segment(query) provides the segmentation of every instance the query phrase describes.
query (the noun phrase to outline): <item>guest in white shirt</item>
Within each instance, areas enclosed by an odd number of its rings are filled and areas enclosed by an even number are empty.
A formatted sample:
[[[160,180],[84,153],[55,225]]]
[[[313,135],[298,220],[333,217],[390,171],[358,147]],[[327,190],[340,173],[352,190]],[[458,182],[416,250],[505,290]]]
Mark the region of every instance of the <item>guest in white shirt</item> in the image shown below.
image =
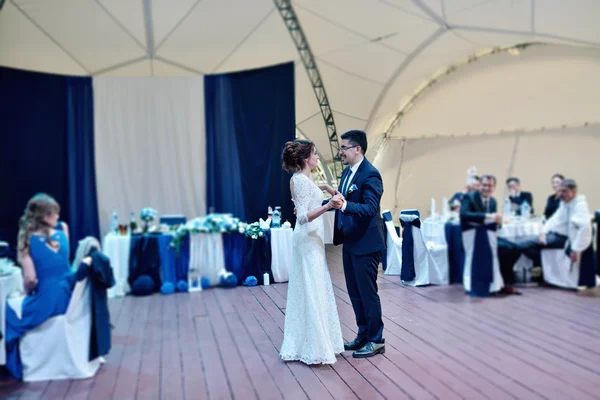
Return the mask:
[[[559,184],[558,195],[561,201],[558,209],[546,223],[538,240],[523,242],[519,244],[524,254],[531,258],[536,265],[541,265],[540,252],[542,248],[565,248],[572,262],[578,262],[583,251],[588,248],[592,240],[592,229],[591,216],[585,196],[577,194],[577,183],[572,179],[565,179]]]

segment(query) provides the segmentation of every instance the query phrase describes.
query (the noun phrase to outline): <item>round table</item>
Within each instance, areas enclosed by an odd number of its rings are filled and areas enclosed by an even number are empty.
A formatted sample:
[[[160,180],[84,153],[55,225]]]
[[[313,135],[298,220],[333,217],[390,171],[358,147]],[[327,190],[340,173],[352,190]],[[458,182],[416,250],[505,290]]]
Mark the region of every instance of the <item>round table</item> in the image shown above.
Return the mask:
[[[292,263],[292,249],[293,229],[289,228],[271,228],[271,249],[272,253],[271,266],[274,282],[280,283],[281,282],[287,282],[289,279],[289,269]]]
[[[130,291],[128,280],[130,249],[131,235],[118,235],[114,233],[108,233],[104,238],[102,246],[103,253],[110,259],[113,270],[114,277],[116,282],[114,286],[108,290],[108,298],[123,296]]]
[[[3,336],[0,342],[0,365],[5,365],[6,361],[6,351],[4,339],[4,333],[6,330],[6,315],[5,317],[6,301],[12,293],[20,293],[23,288],[23,281],[21,271],[21,269],[15,267],[13,271],[0,276],[0,329],[3,334]]]

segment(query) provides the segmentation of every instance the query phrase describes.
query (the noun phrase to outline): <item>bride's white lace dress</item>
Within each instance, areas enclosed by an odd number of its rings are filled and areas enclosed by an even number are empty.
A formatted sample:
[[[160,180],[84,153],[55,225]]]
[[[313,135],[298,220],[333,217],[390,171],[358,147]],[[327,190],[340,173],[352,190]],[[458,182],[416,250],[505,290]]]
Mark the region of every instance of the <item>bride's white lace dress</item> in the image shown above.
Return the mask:
[[[296,209],[297,220],[293,235],[293,256],[288,287],[283,343],[279,354],[283,360],[295,360],[310,364],[331,364],[336,362],[336,355],[344,352],[344,347],[340,324],[331,279],[327,265],[324,244],[324,226],[321,216],[309,223],[307,219],[307,211],[321,206],[323,198],[322,192],[312,180],[305,175],[298,173],[292,176],[294,201]]]

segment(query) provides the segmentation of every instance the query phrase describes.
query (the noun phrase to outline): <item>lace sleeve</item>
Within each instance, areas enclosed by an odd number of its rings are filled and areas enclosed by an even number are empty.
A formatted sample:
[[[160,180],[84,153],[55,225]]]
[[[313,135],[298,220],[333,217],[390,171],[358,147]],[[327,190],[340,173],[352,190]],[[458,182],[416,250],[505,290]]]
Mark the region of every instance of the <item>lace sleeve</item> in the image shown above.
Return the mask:
[[[308,223],[308,218],[307,214],[309,210],[310,203],[312,194],[311,193],[310,181],[308,177],[303,177],[298,174],[293,176],[293,191],[294,203],[296,208],[297,222],[302,225]]]

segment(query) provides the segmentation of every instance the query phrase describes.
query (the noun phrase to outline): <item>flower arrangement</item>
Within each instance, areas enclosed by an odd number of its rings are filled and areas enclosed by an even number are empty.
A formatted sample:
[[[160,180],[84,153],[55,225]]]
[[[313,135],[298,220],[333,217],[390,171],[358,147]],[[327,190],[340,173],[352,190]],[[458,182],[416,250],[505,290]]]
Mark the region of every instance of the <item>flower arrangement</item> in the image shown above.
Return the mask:
[[[140,212],[140,218],[142,222],[143,220],[144,225],[144,229],[143,227],[144,232],[148,232],[149,226],[151,222],[155,220],[158,214],[158,212],[154,209],[150,207],[144,207]]]
[[[238,219],[233,217],[229,214],[209,214],[207,216],[196,218],[179,227],[174,233],[174,237],[170,245],[178,251],[185,236],[189,234],[208,233],[230,233],[235,232],[244,233],[244,228],[245,224]]]
[[[255,222],[250,224],[246,224],[244,228],[243,227],[243,232],[240,230],[241,233],[244,233],[244,235],[252,239],[257,239],[264,236],[264,232],[260,226],[259,222]]]
[[[140,219],[145,222],[147,223],[151,222],[155,220],[158,214],[158,213],[155,209],[148,207],[144,207],[140,212]]]

